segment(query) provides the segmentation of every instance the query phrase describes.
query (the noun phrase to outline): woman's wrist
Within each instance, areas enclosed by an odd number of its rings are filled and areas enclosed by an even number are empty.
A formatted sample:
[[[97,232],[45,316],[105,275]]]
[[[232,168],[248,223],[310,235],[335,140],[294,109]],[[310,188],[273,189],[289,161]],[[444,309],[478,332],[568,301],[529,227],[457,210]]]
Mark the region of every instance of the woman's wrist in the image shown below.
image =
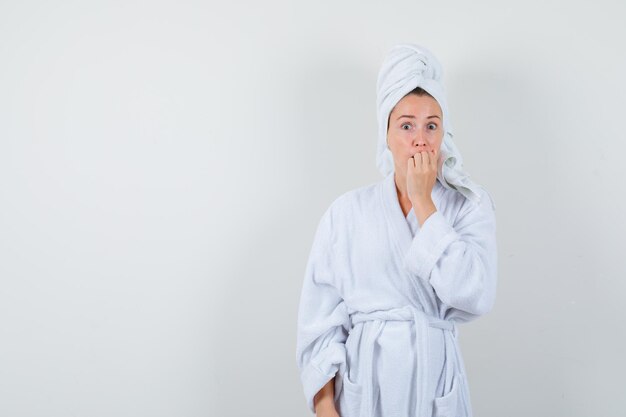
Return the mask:
[[[431,197],[429,196],[425,198],[417,199],[412,200],[413,209],[418,221],[420,228],[432,213],[438,211]]]

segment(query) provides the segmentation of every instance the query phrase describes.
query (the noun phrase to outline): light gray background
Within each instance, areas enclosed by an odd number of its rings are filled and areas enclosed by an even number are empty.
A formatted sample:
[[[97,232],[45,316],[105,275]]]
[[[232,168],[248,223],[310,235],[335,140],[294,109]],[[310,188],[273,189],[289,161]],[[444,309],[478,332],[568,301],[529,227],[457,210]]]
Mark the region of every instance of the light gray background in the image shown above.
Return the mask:
[[[427,46],[443,61],[452,121],[468,173],[491,192],[497,203],[499,258],[498,298],[493,312],[459,329],[476,416],[623,416],[626,257],[622,252],[626,210],[623,119],[625,106],[624,3],[616,1],[433,2],[156,2],[2,1],[0,9],[0,416],[308,416],[295,362],[295,334],[299,294],[314,230],[323,211],[339,193],[382,179],[375,166],[375,80],[384,55],[396,42],[417,42]]]

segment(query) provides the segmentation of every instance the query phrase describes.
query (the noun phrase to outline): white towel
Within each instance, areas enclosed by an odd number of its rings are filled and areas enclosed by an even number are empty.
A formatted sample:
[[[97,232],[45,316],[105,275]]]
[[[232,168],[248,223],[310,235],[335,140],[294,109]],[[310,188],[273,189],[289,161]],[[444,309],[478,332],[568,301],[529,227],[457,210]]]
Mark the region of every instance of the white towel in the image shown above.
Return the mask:
[[[468,174],[464,172],[462,166],[463,160],[452,139],[453,135],[444,87],[442,80],[443,70],[440,63],[431,51],[420,45],[407,43],[394,46],[390,51],[382,64],[377,81],[377,114],[379,127],[376,162],[379,170],[385,177],[394,170],[393,156],[387,145],[387,127],[389,115],[394,106],[408,93],[418,86],[424,89],[436,99],[442,109],[444,134],[441,144],[437,178],[444,187],[457,190],[472,202],[478,203],[480,199],[479,186],[470,179]]]

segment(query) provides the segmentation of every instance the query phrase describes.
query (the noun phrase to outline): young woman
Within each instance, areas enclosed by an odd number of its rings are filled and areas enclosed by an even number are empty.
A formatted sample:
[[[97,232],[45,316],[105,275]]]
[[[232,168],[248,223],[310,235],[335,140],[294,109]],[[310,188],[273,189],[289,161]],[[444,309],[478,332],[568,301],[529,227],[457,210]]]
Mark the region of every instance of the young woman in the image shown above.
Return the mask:
[[[308,407],[319,417],[432,417],[472,417],[467,378],[458,342],[457,324],[470,321],[490,311],[495,301],[497,273],[496,220],[493,200],[484,188],[472,182],[462,168],[462,159],[452,140],[452,133],[442,80],[442,66],[428,49],[414,44],[401,44],[391,49],[380,70],[377,86],[377,104],[379,127],[377,165],[384,177],[381,181],[346,192],[333,201],[319,222],[306,268],[299,306],[296,357]]]

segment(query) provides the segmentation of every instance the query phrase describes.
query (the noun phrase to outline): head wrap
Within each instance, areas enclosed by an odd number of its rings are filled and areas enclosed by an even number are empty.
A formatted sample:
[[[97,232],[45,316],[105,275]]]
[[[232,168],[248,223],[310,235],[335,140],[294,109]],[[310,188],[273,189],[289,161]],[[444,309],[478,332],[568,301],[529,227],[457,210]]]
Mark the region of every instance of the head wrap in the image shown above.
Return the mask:
[[[381,67],[377,82],[377,114],[379,130],[378,137],[376,163],[379,170],[385,177],[394,171],[393,157],[387,143],[388,118],[393,108],[405,95],[418,86],[425,90],[434,97],[440,106],[443,114],[443,124],[444,134],[440,150],[437,178],[444,187],[456,190],[473,202],[478,202],[480,198],[478,187],[462,169],[462,157],[452,140],[453,134],[442,78],[443,72],[442,66],[435,56],[426,48],[419,45],[406,43],[397,45],[390,50]]]

